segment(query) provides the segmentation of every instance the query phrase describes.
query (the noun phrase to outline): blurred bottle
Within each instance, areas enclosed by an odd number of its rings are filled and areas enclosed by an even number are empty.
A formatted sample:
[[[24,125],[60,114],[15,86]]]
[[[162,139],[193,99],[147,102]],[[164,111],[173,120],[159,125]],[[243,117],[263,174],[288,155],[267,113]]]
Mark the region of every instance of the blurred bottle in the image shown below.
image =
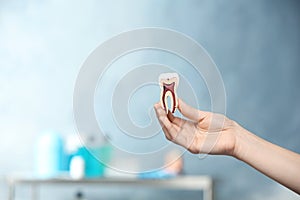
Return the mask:
[[[80,136],[76,134],[71,134],[67,139],[67,150],[69,157],[69,163],[70,169],[69,167],[71,178],[74,174],[75,177],[79,176],[77,174],[72,172],[72,167],[76,168],[77,167],[73,164],[73,160],[76,156],[75,165],[79,165],[83,161],[78,161],[78,157],[82,158],[84,163],[84,177],[89,178],[102,177],[105,172],[105,165],[101,162],[108,162],[110,157],[111,147],[106,140],[102,137],[95,134],[80,134]],[[83,168],[77,166],[81,169]]]
[[[85,174],[85,163],[84,159],[80,156],[75,156],[71,159],[70,166],[70,174],[71,178],[76,179],[76,180],[84,178]]]
[[[43,133],[42,133],[37,142],[35,159],[36,172],[38,176],[48,178],[46,177],[51,177],[59,175],[59,173],[63,171],[64,169],[65,160],[64,151],[64,143],[60,133],[59,133],[55,131],[47,131]]]
[[[86,147],[82,147],[78,149],[78,151],[77,155],[82,156],[84,159],[86,165],[85,166],[85,177],[90,178],[100,177],[104,176],[105,172],[105,168],[106,168],[104,164],[109,161],[110,154],[111,148],[109,145],[102,145],[97,147],[98,146],[90,147],[92,146]]]
[[[82,147],[82,144],[78,135],[73,133],[73,134],[68,135],[66,139],[66,145],[65,145],[67,157],[67,170],[71,171],[71,164],[73,157],[78,156],[78,149]]]

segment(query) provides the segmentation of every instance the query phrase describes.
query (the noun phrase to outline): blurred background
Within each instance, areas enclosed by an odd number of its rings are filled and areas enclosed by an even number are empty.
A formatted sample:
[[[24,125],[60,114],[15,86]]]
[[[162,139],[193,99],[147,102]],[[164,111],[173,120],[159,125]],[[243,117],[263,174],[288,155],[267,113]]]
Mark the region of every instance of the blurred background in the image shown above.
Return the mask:
[[[94,0],[84,1],[0,1],[0,164],[0,200],[8,197],[8,189],[5,179],[7,175],[17,172],[30,172],[35,170],[36,144],[41,134],[48,130],[54,131],[64,138],[76,134],[72,105],[74,85],[82,63],[97,46],[118,33],[141,27],[157,27],[173,29],[192,37],[206,49],[219,68],[225,85],[227,98],[227,116],[237,121],[242,125],[262,138],[299,153],[300,149],[300,116],[300,95],[299,91],[300,81],[299,77],[300,73],[300,2],[296,0],[263,0],[241,1],[237,0],[225,1],[220,0],[180,1],[173,0],[161,1],[157,0],[151,1],[98,1]],[[209,156],[203,159],[189,153],[184,153],[184,173],[188,175],[208,175],[213,177],[215,185],[215,199],[229,200],[246,199],[298,199],[300,197],[236,159],[224,156]],[[104,199],[98,194],[114,194],[113,199],[134,199],[130,195],[134,191],[116,188],[87,188],[80,186],[87,194],[87,199]],[[51,199],[46,194],[56,194],[55,199],[72,199],[76,187],[60,188],[43,188],[42,199]],[[172,199],[194,199],[200,195],[174,191]],[[135,200],[153,196],[153,190],[142,190],[135,193]],[[200,102],[200,109],[210,110],[210,99]],[[29,199],[26,190],[21,189],[18,194],[19,199]],[[155,199],[166,199],[164,192],[155,194]]]

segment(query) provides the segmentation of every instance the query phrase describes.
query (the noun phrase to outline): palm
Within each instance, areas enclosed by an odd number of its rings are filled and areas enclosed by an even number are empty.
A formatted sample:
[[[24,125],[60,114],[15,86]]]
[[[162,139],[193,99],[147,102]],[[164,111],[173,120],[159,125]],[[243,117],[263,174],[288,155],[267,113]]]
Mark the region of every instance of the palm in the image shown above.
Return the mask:
[[[233,131],[234,122],[230,120],[223,115],[200,111],[193,108],[184,103],[182,100],[179,100],[179,110],[188,120],[180,118],[173,116],[170,112],[166,115],[164,110],[157,104],[155,107],[158,118],[165,134],[167,138],[175,143],[180,145],[184,147],[193,153],[199,153],[222,154],[231,155],[233,152],[235,143],[235,139]]]

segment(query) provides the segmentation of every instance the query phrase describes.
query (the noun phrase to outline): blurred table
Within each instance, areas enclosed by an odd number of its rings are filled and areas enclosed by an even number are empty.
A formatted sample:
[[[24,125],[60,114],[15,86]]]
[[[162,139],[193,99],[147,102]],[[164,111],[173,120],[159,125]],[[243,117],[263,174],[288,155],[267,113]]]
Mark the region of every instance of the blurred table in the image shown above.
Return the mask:
[[[17,185],[27,184],[31,185],[31,200],[38,200],[38,186],[50,184],[60,185],[61,184],[69,185],[74,184],[90,184],[105,185],[124,186],[147,187],[152,188],[177,189],[197,191],[203,191],[203,200],[213,200],[213,182],[211,177],[207,176],[179,176],[174,178],[162,179],[147,179],[125,178],[106,178],[84,179],[76,180],[69,178],[56,178],[46,179],[33,177],[19,176],[12,176],[8,177],[9,191],[9,200],[14,200],[16,192]]]

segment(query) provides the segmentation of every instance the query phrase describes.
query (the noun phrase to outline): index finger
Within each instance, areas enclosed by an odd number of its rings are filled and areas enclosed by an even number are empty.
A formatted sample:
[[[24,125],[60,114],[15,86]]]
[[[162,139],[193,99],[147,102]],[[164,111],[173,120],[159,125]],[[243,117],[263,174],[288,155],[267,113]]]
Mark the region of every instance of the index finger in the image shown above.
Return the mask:
[[[175,124],[172,123],[165,112],[161,107],[160,104],[155,104],[154,107],[158,120],[162,127],[164,132],[168,138],[172,138],[178,132],[176,128],[177,128]]]

